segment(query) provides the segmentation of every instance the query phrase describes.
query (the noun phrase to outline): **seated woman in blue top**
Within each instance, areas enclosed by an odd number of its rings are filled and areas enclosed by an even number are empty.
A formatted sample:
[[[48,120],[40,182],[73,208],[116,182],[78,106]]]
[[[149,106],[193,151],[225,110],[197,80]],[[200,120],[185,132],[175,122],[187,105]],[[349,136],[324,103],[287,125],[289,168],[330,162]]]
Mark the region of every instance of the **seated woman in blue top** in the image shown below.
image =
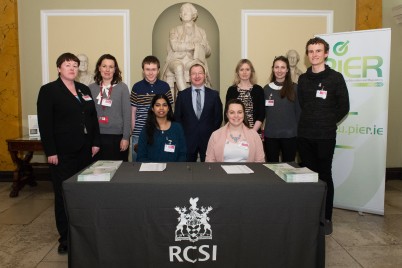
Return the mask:
[[[178,122],[173,122],[174,118],[171,104],[166,96],[162,94],[156,94],[152,100],[145,127],[143,128],[139,137],[137,157],[137,162],[185,162],[187,150],[186,147],[186,143],[182,127]]]

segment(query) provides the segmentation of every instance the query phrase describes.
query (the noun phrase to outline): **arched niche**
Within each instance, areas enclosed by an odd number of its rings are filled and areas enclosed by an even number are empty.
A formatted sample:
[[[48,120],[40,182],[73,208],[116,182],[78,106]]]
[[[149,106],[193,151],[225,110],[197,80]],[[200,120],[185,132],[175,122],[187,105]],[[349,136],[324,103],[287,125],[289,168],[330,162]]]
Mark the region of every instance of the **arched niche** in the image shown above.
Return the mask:
[[[169,37],[169,32],[171,28],[181,24],[180,17],[180,7],[186,2],[182,2],[173,5],[167,8],[160,14],[155,23],[152,36],[152,54],[158,57],[161,63],[161,70],[165,64],[167,53],[167,48]],[[193,3],[190,3],[197,9],[198,17],[196,21],[197,25],[201,27],[205,30],[210,47],[212,51],[211,56],[207,60],[211,78],[212,88],[219,91],[220,80],[219,65],[219,29],[215,19],[209,11],[201,6]]]

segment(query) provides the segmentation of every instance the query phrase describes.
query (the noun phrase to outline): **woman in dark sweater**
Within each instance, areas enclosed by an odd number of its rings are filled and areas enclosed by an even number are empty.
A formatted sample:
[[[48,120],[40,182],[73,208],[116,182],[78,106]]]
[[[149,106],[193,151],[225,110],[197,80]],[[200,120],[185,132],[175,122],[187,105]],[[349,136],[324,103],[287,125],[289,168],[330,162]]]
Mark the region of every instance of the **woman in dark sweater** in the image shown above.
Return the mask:
[[[187,150],[183,129],[180,123],[174,121],[173,113],[170,101],[166,95],[162,94],[156,94],[152,100],[146,123],[139,137],[137,157],[137,162],[185,162]]]
[[[282,162],[294,162],[297,148],[297,129],[300,113],[300,108],[296,92],[297,91],[296,84],[292,82],[288,58],[280,56],[274,59],[272,66],[272,70],[270,78],[270,83],[264,87],[265,103],[266,121],[264,131],[264,145],[267,162],[279,162],[280,154]]]
[[[245,114],[250,127],[254,129],[255,131],[259,131],[265,117],[264,106],[264,93],[262,87],[256,84],[256,79],[255,70],[250,60],[246,59],[241,59],[238,63],[235,70],[235,78],[232,86],[229,87],[226,96],[226,102],[232,99],[240,99],[244,104],[246,109]],[[227,118],[225,118],[225,122],[227,122]]]

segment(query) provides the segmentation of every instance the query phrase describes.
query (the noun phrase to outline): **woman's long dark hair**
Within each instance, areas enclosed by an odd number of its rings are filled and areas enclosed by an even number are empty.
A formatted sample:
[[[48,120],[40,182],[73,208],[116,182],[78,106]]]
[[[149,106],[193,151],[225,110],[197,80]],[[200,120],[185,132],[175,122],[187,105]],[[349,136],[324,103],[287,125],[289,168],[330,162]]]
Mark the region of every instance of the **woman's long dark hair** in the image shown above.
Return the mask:
[[[274,59],[272,66],[272,69],[270,78],[270,82],[275,82],[276,78],[274,72],[274,66],[277,61],[281,61],[285,63],[288,70],[286,74],[285,79],[283,83],[282,89],[280,90],[280,94],[281,98],[288,97],[286,98],[290,101],[294,101],[296,96],[294,88],[294,83],[292,82],[290,70],[290,66],[289,62],[287,58],[283,56],[279,56]]]
[[[103,79],[99,70],[99,68],[101,65],[103,60],[105,59],[112,60],[114,61],[115,69],[111,83],[112,85],[120,83],[122,80],[121,71],[119,68],[116,58],[112,55],[108,54],[103,54],[98,60],[96,64],[95,71],[94,79],[96,83],[96,84],[100,85],[100,84],[102,80]]]
[[[147,140],[147,144],[152,145],[154,142],[154,134],[156,129],[159,128],[158,122],[157,122],[155,114],[152,109],[158,99],[164,99],[168,105],[169,110],[167,114],[167,120],[172,121],[170,122],[174,121],[172,106],[167,96],[163,94],[156,94],[152,99],[150,107],[148,111],[148,116],[146,122],[145,129],[146,127]]]

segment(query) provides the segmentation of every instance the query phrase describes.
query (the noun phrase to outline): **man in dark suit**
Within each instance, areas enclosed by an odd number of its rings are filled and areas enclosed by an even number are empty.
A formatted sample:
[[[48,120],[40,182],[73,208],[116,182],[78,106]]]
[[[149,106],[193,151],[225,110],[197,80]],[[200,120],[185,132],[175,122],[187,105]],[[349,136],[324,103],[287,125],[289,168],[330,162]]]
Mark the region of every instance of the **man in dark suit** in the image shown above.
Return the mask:
[[[191,87],[179,92],[175,105],[175,120],[181,123],[184,129],[187,146],[187,161],[192,162],[196,162],[199,154],[201,162],[205,161],[207,145],[212,132],[218,129],[221,125],[223,117],[222,110],[222,103],[218,92],[209,88],[205,87],[205,70],[203,66],[199,64],[194,64],[189,71],[190,73]]]

